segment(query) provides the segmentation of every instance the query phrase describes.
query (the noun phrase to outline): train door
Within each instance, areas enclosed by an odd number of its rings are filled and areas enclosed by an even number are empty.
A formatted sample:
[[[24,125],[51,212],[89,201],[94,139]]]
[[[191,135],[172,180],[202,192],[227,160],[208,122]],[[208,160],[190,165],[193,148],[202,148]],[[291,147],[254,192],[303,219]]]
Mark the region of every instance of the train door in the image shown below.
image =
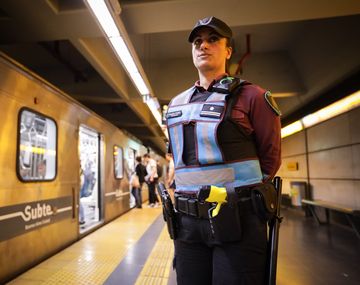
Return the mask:
[[[84,126],[80,126],[79,131],[79,145],[80,167],[79,215],[79,219],[80,233],[83,233],[90,229],[101,222],[101,203],[100,170],[100,134]]]
[[[135,149],[129,148],[128,151],[128,169],[129,177],[135,172],[135,168],[136,162],[135,157],[136,159],[136,153],[137,153]],[[133,208],[135,205],[136,204],[135,201],[134,193],[132,193],[131,185],[129,185],[130,189],[130,208]]]

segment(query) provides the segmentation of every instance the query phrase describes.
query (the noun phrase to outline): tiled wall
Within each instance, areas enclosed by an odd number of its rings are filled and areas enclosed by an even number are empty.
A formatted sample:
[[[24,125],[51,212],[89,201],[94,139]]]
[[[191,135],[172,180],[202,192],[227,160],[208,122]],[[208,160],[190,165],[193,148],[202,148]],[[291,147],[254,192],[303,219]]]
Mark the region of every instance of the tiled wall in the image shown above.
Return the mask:
[[[290,183],[293,181],[304,181],[310,184],[311,193],[314,199],[320,199],[360,209],[360,107],[351,111],[314,126],[294,135],[284,138],[282,142],[282,165],[278,173],[283,179],[283,193],[291,193]],[[298,169],[293,168],[297,162]]]

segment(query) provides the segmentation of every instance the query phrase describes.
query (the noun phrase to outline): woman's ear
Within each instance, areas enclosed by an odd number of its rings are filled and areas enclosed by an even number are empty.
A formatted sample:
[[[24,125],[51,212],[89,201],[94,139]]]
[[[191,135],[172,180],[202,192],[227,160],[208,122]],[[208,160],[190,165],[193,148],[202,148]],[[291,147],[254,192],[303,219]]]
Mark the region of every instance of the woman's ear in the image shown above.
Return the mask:
[[[232,53],[232,47],[227,47],[228,53],[227,57],[226,58],[228,61],[231,57]]]

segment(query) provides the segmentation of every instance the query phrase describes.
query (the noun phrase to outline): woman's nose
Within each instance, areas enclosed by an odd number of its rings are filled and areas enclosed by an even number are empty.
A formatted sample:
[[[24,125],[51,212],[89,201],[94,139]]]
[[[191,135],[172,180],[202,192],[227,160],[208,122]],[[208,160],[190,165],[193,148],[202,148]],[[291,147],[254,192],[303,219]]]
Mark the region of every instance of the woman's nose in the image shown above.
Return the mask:
[[[205,40],[204,40],[201,42],[200,49],[204,49],[208,48],[208,42]]]

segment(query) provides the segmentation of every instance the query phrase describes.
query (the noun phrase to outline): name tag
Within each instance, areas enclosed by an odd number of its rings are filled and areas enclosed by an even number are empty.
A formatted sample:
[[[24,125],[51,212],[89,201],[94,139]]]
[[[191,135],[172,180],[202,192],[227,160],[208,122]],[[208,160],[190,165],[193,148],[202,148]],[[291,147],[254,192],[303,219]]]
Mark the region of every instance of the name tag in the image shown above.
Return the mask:
[[[178,117],[182,116],[182,112],[180,109],[179,111],[169,112],[166,114],[166,118],[169,119]]]

